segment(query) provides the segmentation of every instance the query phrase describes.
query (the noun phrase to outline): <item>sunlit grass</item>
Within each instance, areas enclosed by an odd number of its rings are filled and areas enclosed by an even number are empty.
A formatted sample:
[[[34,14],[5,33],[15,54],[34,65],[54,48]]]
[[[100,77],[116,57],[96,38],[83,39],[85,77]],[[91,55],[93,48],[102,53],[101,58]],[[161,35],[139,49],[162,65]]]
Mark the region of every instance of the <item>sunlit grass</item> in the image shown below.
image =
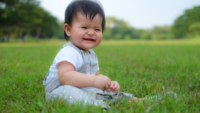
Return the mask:
[[[166,112],[184,112],[195,113],[200,112],[200,59],[199,61],[200,53],[200,42],[195,40],[189,40],[171,41],[167,42],[163,41],[146,41],[134,40],[132,41],[103,41],[102,44],[94,49],[98,57],[100,65],[100,73],[109,76],[111,79],[119,82],[121,87],[121,91],[125,92],[132,93],[137,97],[143,97],[150,94],[157,94],[172,91],[176,92],[178,96],[175,100],[166,98],[162,101],[145,101],[137,103],[131,103],[125,102],[122,104],[117,104],[113,106],[113,112],[137,112],[145,112],[149,109],[149,112],[155,113]],[[59,105],[58,102],[46,102],[44,98],[44,88],[42,82],[55,56],[60,48],[66,41],[51,40],[36,43],[32,42],[28,43],[0,43],[0,111],[3,112],[71,112],[75,113],[80,112],[101,112],[101,107],[67,104],[62,101]],[[153,107],[149,108],[151,105],[155,105]]]
[[[188,39],[172,40],[103,40],[101,43],[101,45],[200,45],[200,38],[195,38],[197,39]],[[24,43],[22,42],[18,43],[20,42],[8,43],[10,42],[6,43],[0,43],[0,47],[11,46],[59,46],[65,44],[67,41],[63,39],[51,39],[49,40],[44,40],[36,42],[37,41],[28,42]]]
[[[193,40],[114,40],[108,41],[110,40],[106,41],[104,41],[103,40],[102,45],[139,45],[137,44],[142,45],[198,45],[200,44],[200,40],[196,40],[192,39]]]

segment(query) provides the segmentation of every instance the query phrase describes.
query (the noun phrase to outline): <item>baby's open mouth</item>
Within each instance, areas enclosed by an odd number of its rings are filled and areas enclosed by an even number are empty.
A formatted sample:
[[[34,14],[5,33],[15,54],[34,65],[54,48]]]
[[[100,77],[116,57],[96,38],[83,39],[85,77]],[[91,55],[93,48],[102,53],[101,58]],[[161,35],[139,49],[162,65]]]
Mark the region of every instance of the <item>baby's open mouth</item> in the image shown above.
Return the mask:
[[[83,38],[83,40],[88,41],[96,41],[94,39],[90,38]]]

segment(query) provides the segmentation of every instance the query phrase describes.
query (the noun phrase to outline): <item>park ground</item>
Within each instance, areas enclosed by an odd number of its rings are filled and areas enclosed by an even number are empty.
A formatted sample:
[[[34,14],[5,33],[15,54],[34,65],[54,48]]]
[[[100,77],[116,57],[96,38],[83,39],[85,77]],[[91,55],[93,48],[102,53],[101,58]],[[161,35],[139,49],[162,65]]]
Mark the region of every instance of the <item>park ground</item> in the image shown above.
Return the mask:
[[[193,113],[200,113],[200,40],[185,40],[151,41],[131,40],[133,41],[103,41],[100,46],[93,49],[96,53],[99,59],[100,73],[109,77],[113,80],[118,81],[121,87],[121,91],[131,93],[138,97],[145,97],[146,95],[157,94],[163,94],[172,91],[177,93],[177,99],[166,97],[160,100],[149,100],[138,102],[130,102],[124,101],[123,103],[112,105],[112,112],[145,112],[153,113],[168,112],[173,112],[180,113],[184,112]],[[53,39],[49,41],[30,42],[22,43],[15,42],[11,43],[0,43],[0,112],[67,112],[76,113],[80,112],[101,113],[101,108],[94,106],[88,106],[69,104],[63,101],[46,102],[44,96],[45,95],[43,81],[55,56],[59,50],[66,41]]]

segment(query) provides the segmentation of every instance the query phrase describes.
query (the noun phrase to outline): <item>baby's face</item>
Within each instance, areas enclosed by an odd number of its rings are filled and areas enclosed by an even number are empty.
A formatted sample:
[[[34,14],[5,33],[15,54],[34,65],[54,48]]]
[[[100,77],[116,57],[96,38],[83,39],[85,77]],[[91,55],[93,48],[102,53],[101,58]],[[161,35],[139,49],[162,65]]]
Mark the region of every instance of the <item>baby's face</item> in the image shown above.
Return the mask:
[[[92,20],[88,17],[87,17],[81,13],[77,13],[77,15],[75,19],[73,21],[71,26],[70,35],[70,39],[69,39],[73,44],[87,52],[88,52],[88,50],[99,45],[102,39],[102,29],[101,24],[102,26],[102,19],[98,13]]]

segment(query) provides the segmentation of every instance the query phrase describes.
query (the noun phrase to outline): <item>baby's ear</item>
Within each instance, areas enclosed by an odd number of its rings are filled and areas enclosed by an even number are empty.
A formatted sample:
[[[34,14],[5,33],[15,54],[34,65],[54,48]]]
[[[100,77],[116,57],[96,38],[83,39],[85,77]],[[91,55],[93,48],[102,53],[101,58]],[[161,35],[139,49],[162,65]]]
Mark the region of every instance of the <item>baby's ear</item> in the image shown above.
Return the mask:
[[[72,36],[71,35],[71,28],[68,24],[64,24],[64,30],[68,37]]]

